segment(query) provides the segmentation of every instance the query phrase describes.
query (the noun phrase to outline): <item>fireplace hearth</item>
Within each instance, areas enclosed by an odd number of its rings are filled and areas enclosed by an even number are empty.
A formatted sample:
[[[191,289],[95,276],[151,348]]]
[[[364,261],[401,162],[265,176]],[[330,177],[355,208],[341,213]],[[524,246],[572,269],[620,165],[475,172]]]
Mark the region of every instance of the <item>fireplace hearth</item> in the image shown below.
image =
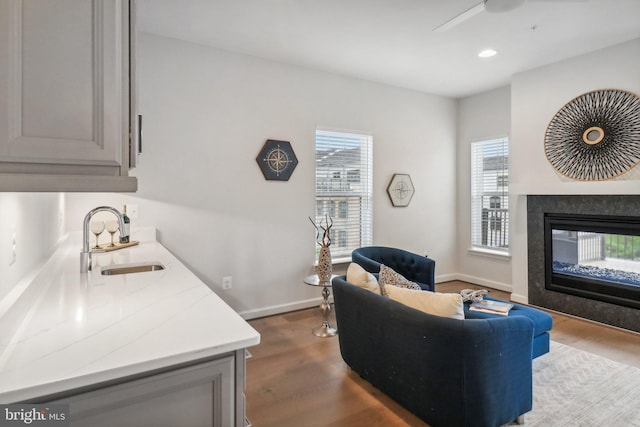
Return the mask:
[[[528,195],[527,200],[527,212],[529,303],[573,315],[627,329],[640,332],[640,195],[566,195]]]

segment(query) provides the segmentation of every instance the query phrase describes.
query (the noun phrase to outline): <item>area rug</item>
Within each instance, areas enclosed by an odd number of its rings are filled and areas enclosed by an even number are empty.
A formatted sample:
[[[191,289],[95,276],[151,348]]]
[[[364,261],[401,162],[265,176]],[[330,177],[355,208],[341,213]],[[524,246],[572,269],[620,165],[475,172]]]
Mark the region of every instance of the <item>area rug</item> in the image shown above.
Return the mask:
[[[552,341],[549,353],[533,360],[533,410],[525,415],[525,426],[599,427],[608,426],[640,427],[640,369],[609,360],[600,356]]]

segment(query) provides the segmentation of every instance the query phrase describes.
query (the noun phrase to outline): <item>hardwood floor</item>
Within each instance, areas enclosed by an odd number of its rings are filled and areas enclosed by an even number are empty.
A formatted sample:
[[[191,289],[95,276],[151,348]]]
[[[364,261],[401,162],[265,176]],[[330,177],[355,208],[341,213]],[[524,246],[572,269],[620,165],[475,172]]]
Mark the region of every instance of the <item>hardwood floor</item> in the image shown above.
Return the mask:
[[[249,322],[261,335],[261,344],[249,349],[253,357],[247,361],[247,415],[254,427],[323,427],[327,426],[346,427],[384,427],[405,426],[418,427],[427,425],[349,370],[341,359],[337,338],[319,338],[312,334],[311,329],[321,324],[322,319],[320,311],[315,308],[253,320]],[[640,367],[640,335],[553,312],[554,326],[551,335],[552,339],[632,366]],[[454,281],[437,285],[437,292],[458,292],[463,289],[482,289],[465,282]],[[509,300],[509,294],[491,289],[491,296]],[[333,312],[330,321],[335,326]]]

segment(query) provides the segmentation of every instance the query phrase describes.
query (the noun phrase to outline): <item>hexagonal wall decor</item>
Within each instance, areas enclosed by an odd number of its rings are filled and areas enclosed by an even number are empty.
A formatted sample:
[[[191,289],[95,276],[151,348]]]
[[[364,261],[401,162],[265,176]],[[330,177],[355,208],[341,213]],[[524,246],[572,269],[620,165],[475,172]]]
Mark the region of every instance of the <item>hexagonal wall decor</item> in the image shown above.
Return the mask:
[[[271,180],[288,181],[298,163],[297,158],[292,148],[291,144],[287,141],[271,140],[267,140],[257,156],[256,160],[266,180]]]
[[[404,207],[408,206],[415,191],[411,178],[408,174],[394,174],[387,188],[387,192],[394,207]]]

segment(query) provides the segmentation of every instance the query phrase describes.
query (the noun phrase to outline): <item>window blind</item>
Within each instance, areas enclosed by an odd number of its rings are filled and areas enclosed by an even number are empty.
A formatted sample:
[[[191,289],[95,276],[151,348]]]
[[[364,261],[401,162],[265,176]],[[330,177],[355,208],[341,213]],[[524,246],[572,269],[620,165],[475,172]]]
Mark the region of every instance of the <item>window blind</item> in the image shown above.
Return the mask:
[[[331,251],[333,259],[350,259],[352,250],[363,246],[372,245],[372,220],[372,136],[368,135],[316,130],[316,187],[315,191],[316,203],[315,222],[324,224],[327,218],[333,222],[330,235],[332,240]]]
[[[508,138],[500,138],[488,140],[472,142],[471,149],[471,241],[472,247],[482,247],[507,252],[509,248],[509,219],[508,162]]]

